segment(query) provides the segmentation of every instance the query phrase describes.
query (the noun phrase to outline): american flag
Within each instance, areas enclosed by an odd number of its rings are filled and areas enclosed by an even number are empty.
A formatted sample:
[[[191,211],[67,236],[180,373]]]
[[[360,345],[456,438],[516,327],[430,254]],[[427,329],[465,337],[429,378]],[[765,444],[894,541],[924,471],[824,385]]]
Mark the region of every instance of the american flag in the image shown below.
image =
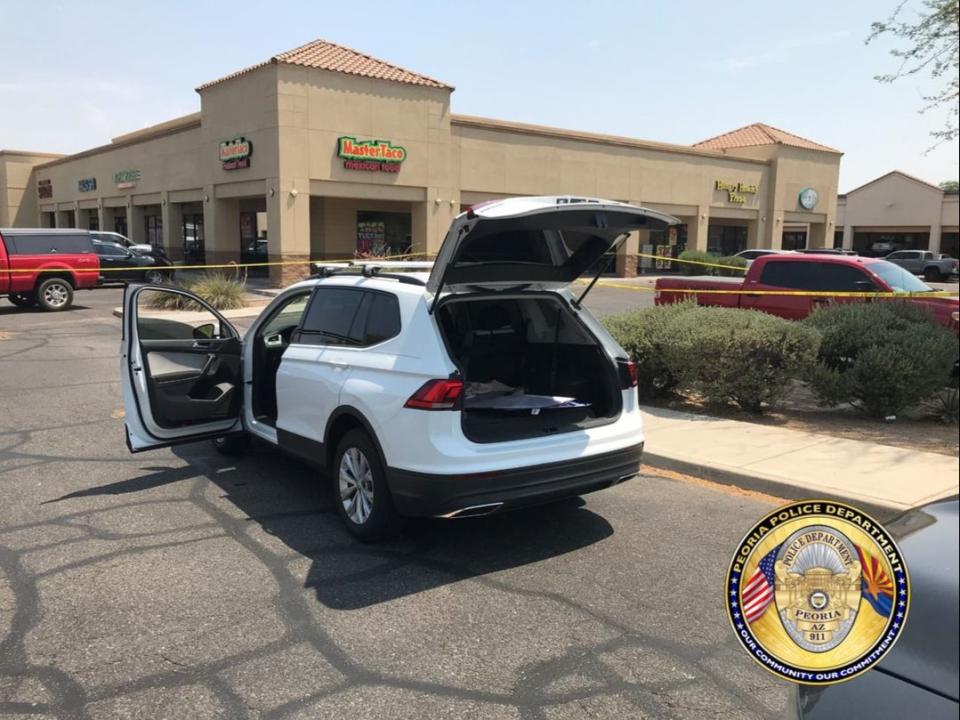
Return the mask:
[[[749,624],[760,618],[774,597],[774,588],[775,578],[774,567],[777,555],[781,545],[778,545],[765,555],[760,561],[757,568],[746,584],[741,587],[741,604],[745,619]]]

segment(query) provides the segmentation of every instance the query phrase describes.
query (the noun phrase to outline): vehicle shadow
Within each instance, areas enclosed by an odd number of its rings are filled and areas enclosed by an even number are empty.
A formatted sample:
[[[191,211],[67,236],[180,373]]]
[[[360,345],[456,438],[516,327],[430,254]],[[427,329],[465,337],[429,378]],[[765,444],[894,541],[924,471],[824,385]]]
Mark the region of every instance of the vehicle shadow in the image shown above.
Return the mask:
[[[583,500],[576,498],[514,513],[459,520],[418,519],[409,521],[400,538],[375,544],[362,544],[347,533],[335,511],[332,484],[311,468],[287,458],[271,447],[257,446],[235,462],[218,455],[207,443],[174,448],[174,452],[223,491],[223,496],[270,535],[310,562],[303,586],[313,589],[317,600],[329,608],[345,610],[363,608],[463,580],[545,560],[589,546],[614,534],[612,526],[602,517],[587,509]],[[133,488],[153,487],[153,480],[129,480]],[[298,558],[285,558],[289,567],[296,565]],[[116,486],[104,489],[116,494]]]

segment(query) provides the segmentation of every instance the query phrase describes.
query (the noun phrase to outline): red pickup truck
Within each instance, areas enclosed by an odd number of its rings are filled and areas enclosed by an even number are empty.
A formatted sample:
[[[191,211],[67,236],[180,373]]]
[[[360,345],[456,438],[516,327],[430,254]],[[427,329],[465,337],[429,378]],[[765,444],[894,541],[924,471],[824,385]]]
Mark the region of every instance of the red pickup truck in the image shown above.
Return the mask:
[[[95,288],[99,285],[100,263],[92,243],[90,233],[84,230],[0,228],[0,297],[6,296],[13,304],[22,307],[38,306],[46,311],[59,311],[72,305],[74,290]]]
[[[763,255],[752,262],[744,278],[698,277],[660,278],[656,283],[655,304],[660,305],[678,302],[693,296],[698,304],[755,309],[789,319],[804,319],[815,307],[837,302],[857,302],[863,299],[855,297],[832,297],[831,292],[878,292],[915,293],[932,292],[931,288],[908,271],[882,259],[836,255],[784,255]],[[909,297],[907,301],[929,308],[939,323],[956,329],[960,301],[951,297]],[[815,295],[789,295],[763,294],[767,291],[807,291]],[[744,291],[739,293],[682,292],[680,291],[719,290]]]

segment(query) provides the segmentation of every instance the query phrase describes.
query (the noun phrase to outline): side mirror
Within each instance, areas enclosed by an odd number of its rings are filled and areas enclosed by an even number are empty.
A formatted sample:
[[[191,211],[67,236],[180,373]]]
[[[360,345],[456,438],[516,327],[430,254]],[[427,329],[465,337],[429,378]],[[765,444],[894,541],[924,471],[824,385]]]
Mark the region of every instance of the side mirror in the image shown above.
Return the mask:
[[[215,338],[215,332],[216,328],[214,323],[208,323],[195,327],[193,330],[193,335],[194,339],[211,339]]]

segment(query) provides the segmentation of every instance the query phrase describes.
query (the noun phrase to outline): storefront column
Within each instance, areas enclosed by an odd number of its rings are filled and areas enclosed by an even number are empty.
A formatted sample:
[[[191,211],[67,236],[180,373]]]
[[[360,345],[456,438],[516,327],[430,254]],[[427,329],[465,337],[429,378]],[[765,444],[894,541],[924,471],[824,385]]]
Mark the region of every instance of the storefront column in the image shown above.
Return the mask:
[[[270,283],[281,288],[307,277],[310,273],[310,205],[309,180],[305,178],[285,179],[282,183],[279,178],[272,178],[267,181],[266,203],[269,262],[288,262],[296,264],[269,266]]]
[[[770,244],[768,248],[778,250],[782,249],[783,239],[783,234],[784,216],[782,211],[775,212],[773,222],[771,226]],[[809,235],[808,237],[808,244],[809,242]]]
[[[697,214],[688,224],[687,231],[687,248],[703,252],[706,252],[708,247],[708,230],[710,218],[709,210],[709,206],[699,206]]]
[[[941,246],[942,227],[940,223],[931,224],[929,236],[928,251],[939,254]]]
[[[167,192],[162,192],[161,197],[161,209],[163,240],[164,247],[171,260],[183,260],[184,246],[182,212],[182,205],[170,202]]]
[[[747,230],[746,249],[756,249],[760,247],[759,220],[747,220]]]
[[[207,186],[204,190],[204,201],[203,205],[206,264],[223,264],[231,262],[240,262],[240,248],[241,250],[239,200],[234,198],[218,199],[214,197],[214,186]]]
[[[146,242],[145,214],[143,206],[138,206],[134,205],[132,200],[128,200],[127,213],[127,237],[135,244],[142,244]]]
[[[453,219],[459,212],[460,199],[459,193],[448,189],[428,188],[426,202],[411,204],[412,215],[411,220],[412,239],[411,252],[431,257],[436,254]]]
[[[618,277],[636,277],[638,265],[639,260],[638,255],[641,246],[640,235],[640,231],[635,231],[630,233],[626,240],[622,244],[616,253],[615,264],[615,272]],[[644,234],[649,238],[649,232],[645,230]]]
[[[830,244],[827,243],[827,222],[810,223],[808,232],[807,245],[808,248],[822,249],[832,246],[832,237]]]
[[[849,250],[853,248],[853,227],[850,225],[845,225],[843,229],[842,248]]]
[[[114,208],[110,207],[105,207],[101,204],[98,209],[98,226],[101,231],[114,231],[115,223],[115,219]]]

